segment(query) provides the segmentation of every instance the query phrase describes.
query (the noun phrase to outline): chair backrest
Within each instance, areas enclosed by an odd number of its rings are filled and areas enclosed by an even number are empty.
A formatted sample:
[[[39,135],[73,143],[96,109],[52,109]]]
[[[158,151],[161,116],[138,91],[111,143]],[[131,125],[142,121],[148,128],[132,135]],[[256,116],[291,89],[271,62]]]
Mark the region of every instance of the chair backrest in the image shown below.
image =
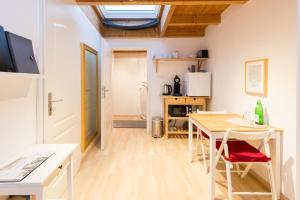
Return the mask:
[[[227,114],[227,111],[225,110],[223,111],[197,111],[197,114]]]
[[[264,147],[266,155],[266,156],[270,157],[271,156],[269,144],[270,137],[271,135],[274,131],[274,129],[269,129],[268,131],[246,132],[242,132],[234,131],[230,129],[229,128],[225,134],[218,152],[217,158],[217,162],[218,161],[224,149],[224,151],[226,156],[228,156],[229,153],[228,150],[227,142],[229,138],[233,138],[239,140],[245,140],[250,141],[248,140],[254,141],[252,140],[261,141],[261,143],[258,148],[258,150],[261,150],[262,147]]]
[[[258,140],[269,139],[270,135],[275,131],[273,129],[267,130],[269,131],[252,132],[242,132],[234,131],[229,129],[226,134],[228,134],[227,138],[234,138],[240,140]]]

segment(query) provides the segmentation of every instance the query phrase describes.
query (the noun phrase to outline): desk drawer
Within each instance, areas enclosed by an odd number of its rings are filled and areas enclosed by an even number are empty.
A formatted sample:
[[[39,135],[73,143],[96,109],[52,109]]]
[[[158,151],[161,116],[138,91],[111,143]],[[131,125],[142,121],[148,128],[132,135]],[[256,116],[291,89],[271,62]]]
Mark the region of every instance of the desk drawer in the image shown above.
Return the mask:
[[[205,105],[205,98],[197,97],[190,97],[186,99],[186,103],[189,104]]]
[[[50,178],[49,176],[48,182],[46,185],[45,183],[46,189],[45,191],[47,199],[54,199],[58,197],[61,197],[65,191],[67,187],[67,168],[70,162],[68,158],[65,160],[64,160],[52,174]]]
[[[180,104],[185,104],[186,102],[185,103],[185,98],[179,98],[173,97],[175,98],[170,98],[166,99],[166,103],[169,104],[177,105]]]
[[[60,164],[56,170],[52,172],[52,173],[44,183],[45,186],[51,185],[52,182],[64,173],[65,173],[66,169],[66,168],[69,164],[70,162],[68,157],[67,159],[66,159]]]

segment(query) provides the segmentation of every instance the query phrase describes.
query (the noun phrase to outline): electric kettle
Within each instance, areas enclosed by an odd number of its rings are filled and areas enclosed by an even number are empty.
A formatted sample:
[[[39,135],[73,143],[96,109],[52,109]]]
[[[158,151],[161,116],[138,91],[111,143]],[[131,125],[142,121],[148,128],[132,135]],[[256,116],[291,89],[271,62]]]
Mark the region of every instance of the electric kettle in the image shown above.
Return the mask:
[[[166,83],[163,87],[163,95],[171,95],[173,90],[172,91],[172,86],[167,84]]]

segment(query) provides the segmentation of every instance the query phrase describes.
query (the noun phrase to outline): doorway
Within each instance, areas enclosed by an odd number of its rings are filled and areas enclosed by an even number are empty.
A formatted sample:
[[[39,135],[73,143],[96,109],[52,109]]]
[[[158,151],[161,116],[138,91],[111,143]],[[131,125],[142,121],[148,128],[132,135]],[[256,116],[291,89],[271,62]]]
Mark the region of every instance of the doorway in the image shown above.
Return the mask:
[[[127,51],[119,50],[113,52],[113,62],[112,87],[113,109],[113,124],[114,128],[147,128],[147,104],[148,94],[147,71],[147,51]]]

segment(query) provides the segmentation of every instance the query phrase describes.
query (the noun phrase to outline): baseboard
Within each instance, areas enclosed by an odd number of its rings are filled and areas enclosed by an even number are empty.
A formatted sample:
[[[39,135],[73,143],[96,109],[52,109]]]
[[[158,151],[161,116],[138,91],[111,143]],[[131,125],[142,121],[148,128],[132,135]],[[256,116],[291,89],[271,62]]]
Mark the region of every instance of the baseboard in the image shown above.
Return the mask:
[[[264,187],[269,188],[270,188],[270,183],[260,176],[253,170],[250,170],[249,173],[252,177],[262,184]],[[282,193],[280,193],[280,200],[290,200]]]

